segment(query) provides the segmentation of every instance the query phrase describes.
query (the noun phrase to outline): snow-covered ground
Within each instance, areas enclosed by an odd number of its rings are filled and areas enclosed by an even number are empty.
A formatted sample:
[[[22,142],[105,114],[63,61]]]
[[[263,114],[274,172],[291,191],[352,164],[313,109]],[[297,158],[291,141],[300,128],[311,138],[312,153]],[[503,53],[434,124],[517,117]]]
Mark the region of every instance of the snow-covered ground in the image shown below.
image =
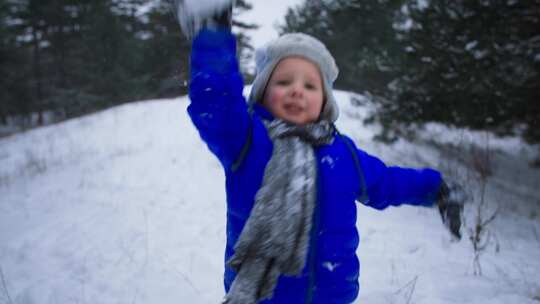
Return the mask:
[[[0,303],[19,304],[63,303],[218,303],[223,295],[222,279],[225,220],[224,176],[217,160],[208,152],[186,114],[187,97],[131,103],[91,115],[0,139]],[[473,250],[467,236],[460,242],[452,242],[442,225],[436,209],[407,207],[391,208],[381,212],[358,205],[358,226],[362,239],[358,251],[361,261],[361,293],[356,303],[425,303],[473,303],[477,304],[538,303],[540,299],[540,226],[538,213],[540,172],[526,166],[533,149],[514,138],[490,140],[494,149],[495,173],[487,188],[488,212],[498,205],[501,211],[491,227],[493,237],[481,257],[483,276],[473,276]],[[369,102],[360,107],[351,106],[349,92],[335,92],[342,111],[338,125],[343,132],[351,136],[360,147],[393,165],[449,167],[440,144],[456,142],[457,138],[480,142],[484,135],[431,124],[415,142],[400,141],[391,146],[371,141],[377,125],[363,126],[359,120],[370,110]],[[471,226],[475,210],[471,204],[467,208],[467,225]],[[451,166],[466,171],[458,162]]]

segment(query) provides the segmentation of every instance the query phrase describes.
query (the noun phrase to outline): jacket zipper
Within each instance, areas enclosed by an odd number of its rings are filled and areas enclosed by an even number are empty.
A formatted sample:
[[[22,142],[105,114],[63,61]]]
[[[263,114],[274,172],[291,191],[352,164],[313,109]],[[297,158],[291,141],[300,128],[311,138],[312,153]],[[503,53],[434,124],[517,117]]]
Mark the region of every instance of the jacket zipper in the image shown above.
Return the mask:
[[[313,225],[311,235],[310,244],[313,251],[310,256],[309,263],[309,278],[308,287],[306,293],[306,299],[305,304],[311,304],[313,301],[313,296],[315,284],[316,275],[315,271],[316,265],[315,266],[317,251],[317,246],[319,225],[320,220],[319,205],[319,177],[317,174],[317,179],[316,183],[317,187],[317,195],[315,204],[315,208],[313,218]]]

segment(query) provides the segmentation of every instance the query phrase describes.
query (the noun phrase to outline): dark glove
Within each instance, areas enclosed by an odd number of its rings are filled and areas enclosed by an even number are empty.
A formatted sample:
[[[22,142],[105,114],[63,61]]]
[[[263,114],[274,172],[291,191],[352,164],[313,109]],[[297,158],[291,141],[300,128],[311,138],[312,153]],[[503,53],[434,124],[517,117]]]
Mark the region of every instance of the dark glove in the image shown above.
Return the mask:
[[[437,198],[437,204],[443,223],[455,238],[461,239],[461,235],[460,230],[462,222],[463,212],[463,208],[466,197],[465,193],[462,187],[455,183],[449,184],[443,181],[440,187],[439,194]]]
[[[222,28],[223,29],[230,29],[232,24],[232,17],[233,1],[217,2],[215,7],[208,7],[203,9],[195,7],[196,8],[191,8],[186,2],[186,0],[170,0],[174,6],[173,9],[178,20],[183,33],[188,39],[192,39],[200,30],[205,28],[214,29]]]

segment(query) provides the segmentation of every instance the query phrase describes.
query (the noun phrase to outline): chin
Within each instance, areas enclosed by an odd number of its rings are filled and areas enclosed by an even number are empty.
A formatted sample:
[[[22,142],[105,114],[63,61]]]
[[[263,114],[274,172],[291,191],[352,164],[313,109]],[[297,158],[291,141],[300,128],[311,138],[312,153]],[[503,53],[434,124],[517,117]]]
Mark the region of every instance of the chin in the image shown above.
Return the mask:
[[[303,125],[311,123],[311,121],[307,120],[292,120],[294,121],[289,121],[297,125]]]
[[[301,125],[306,123],[304,119],[296,117],[284,117],[283,120],[287,121],[294,124]]]
[[[284,113],[284,114],[275,116],[285,121],[298,125],[302,125],[310,123],[316,121],[316,119],[310,120],[312,119],[310,119],[304,115],[297,115],[299,116],[293,115],[288,115]]]

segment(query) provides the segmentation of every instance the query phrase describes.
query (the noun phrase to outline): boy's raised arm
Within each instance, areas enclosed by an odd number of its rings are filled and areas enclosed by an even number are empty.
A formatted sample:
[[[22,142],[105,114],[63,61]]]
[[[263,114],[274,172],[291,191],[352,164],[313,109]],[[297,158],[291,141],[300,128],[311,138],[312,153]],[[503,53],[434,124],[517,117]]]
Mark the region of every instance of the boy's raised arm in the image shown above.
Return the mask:
[[[246,139],[251,120],[247,110],[247,105],[242,94],[243,88],[243,80],[239,70],[236,54],[236,39],[229,29],[223,28],[217,29],[202,29],[193,40],[191,58],[191,80],[189,86],[189,95],[191,103],[188,107],[188,112],[194,124],[197,128],[203,140],[208,144],[209,148],[219,159],[227,169],[238,157]]]

